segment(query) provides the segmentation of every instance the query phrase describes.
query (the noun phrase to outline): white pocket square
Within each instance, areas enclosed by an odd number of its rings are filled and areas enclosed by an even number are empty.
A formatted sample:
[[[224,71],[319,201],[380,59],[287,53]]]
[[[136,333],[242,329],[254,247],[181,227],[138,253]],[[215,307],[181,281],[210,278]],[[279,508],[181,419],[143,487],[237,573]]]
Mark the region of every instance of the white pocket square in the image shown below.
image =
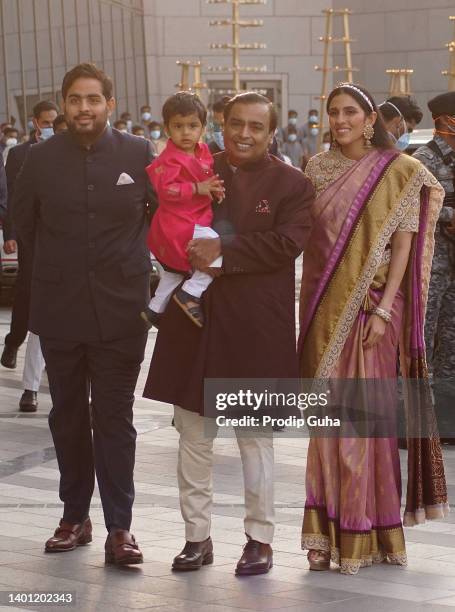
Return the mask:
[[[116,184],[117,185],[122,185],[133,184],[134,182],[134,180],[126,173],[121,173]]]

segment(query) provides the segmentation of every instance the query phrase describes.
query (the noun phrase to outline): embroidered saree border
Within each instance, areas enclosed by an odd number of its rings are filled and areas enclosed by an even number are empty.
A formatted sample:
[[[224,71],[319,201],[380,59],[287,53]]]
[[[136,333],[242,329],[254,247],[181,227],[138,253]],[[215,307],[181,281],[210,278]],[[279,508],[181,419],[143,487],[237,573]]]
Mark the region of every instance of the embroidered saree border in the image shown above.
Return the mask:
[[[368,531],[360,532],[340,529],[338,519],[328,518],[326,507],[310,507],[306,506],[302,530],[302,549],[330,551],[332,561],[340,565],[343,573],[355,573],[359,568],[383,561],[387,557],[391,563],[406,565],[406,556],[404,534],[401,524],[380,527],[376,525]]]

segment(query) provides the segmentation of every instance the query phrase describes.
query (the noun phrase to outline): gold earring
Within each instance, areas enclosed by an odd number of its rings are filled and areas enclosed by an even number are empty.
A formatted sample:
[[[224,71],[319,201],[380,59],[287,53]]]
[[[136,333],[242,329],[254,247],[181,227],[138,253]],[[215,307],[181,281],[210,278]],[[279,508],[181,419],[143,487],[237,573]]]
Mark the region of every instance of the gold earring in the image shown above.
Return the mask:
[[[336,139],[332,135],[332,138],[330,146],[330,150],[336,150],[340,148],[340,146]]]
[[[370,124],[366,123],[363,130],[363,134],[365,141],[365,148],[372,148],[372,145],[371,140],[374,136],[374,127]]]

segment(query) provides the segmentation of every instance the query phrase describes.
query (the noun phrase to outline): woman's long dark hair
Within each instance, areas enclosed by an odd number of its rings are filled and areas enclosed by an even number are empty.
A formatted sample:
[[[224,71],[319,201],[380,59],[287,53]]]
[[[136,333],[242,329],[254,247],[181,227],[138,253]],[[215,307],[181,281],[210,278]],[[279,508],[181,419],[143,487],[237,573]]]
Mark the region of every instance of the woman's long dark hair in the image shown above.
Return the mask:
[[[371,140],[372,146],[383,149],[389,149],[394,147],[386,128],[380,112],[371,94],[364,88],[357,84],[351,84],[356,88],[362,92],[368,99],[373,107],[373,109],[377,114],[377,118],[374,125],[374,135]],[[330,105],[334,97],[344,93],[352,97],[359,105],[368,117],[372,112],[372,111],[366,100],[354,89],[348,86],[341,85],[334,88],[327,99],[326,110],[329,111]],[[331,140],[333,140],[332,132],[331,134]]]

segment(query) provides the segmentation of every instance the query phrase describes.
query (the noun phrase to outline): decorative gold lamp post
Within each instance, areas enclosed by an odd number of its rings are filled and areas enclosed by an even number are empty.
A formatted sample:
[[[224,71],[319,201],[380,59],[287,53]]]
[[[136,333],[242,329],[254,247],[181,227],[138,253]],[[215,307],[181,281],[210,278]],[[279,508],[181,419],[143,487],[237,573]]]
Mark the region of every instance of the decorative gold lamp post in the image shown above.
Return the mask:
[[[412,93],[410,80],[414,70],[412,69],[396,68],[386,69],[386,73],[391,76],[390,77],[389,96],[400,96],[409,95]]]
[[[207,84],[202,81],[201,71],[202,69],[202,65],[200,61],[195,62],[179,60],[175,63],[181,67],[181,77],[180,82],[175,85],[181,91],[195,91],[200,97],[201,90],[207,88]],[[190,69],[193,68],[193,82],[190,84]]]
[[[353,81],[353,73],[359,69],[352,67],[351,43],[356,41],[350,37],[349,16],[353,13],[348,8],[337,10],[329,8],[322,11],[326,17],[325,32],[324,36],[319,37],[319,41],[324,43],[323,66],[315,66],[315,70],[322,72],[322,80],[321,95],[316,98],[320,100],[320,110],[319,112],[320,124],[318,148],[322,149],[323,134],[326,128],[323,123],[325,112],[325,103],[328,93],[328,77],[329,73],[334,73],[345,72],[345,79],[348,83]],[[329,66],[330,58],[330,48],[333,43],[340,43],[344,44],[345,66]],[[342,17],[343,33],[341,37],[333,37],[334,17]]]
[[[175,63],[181,67],[181,77],[180,82],[175,85],[181,91],[188,91],[191,89],[189,80],[190,78],[190,72],[191,62],[187,61],[179,60]]]
[[[259,19],[247,20],[240,19],[240,9],[241,5],[265,5],[267,0],[207,0],[208,4],[232,4],[232,19],[218,19],[209,21],[211,26],[230,26],[232,29],[232,43],[211,43],[210,49],[228,49],[232,51],[232,66],[209,66],[210,72],[224,73],[228,73],[232,74],[232,89],[229,93],[236,94],[241,91],[241,87],[240,78],[242,73],[258,73],[268,71],[266,66],[257,67],[245,66],[240,66],[240,50],[250,50],[265,49],[266,45],[262,43],[240,43],[240,32],[241,28],[252,27],[259,27],[263,26],[263,20]]]
[[[450,43],[445,44],[449,51],[449,69],[441,72],[444,76],[448,76],[448,91],[455,91],[455,31],[453,39]],[[449,18],[455,26],[455,16],[450,16]]]

